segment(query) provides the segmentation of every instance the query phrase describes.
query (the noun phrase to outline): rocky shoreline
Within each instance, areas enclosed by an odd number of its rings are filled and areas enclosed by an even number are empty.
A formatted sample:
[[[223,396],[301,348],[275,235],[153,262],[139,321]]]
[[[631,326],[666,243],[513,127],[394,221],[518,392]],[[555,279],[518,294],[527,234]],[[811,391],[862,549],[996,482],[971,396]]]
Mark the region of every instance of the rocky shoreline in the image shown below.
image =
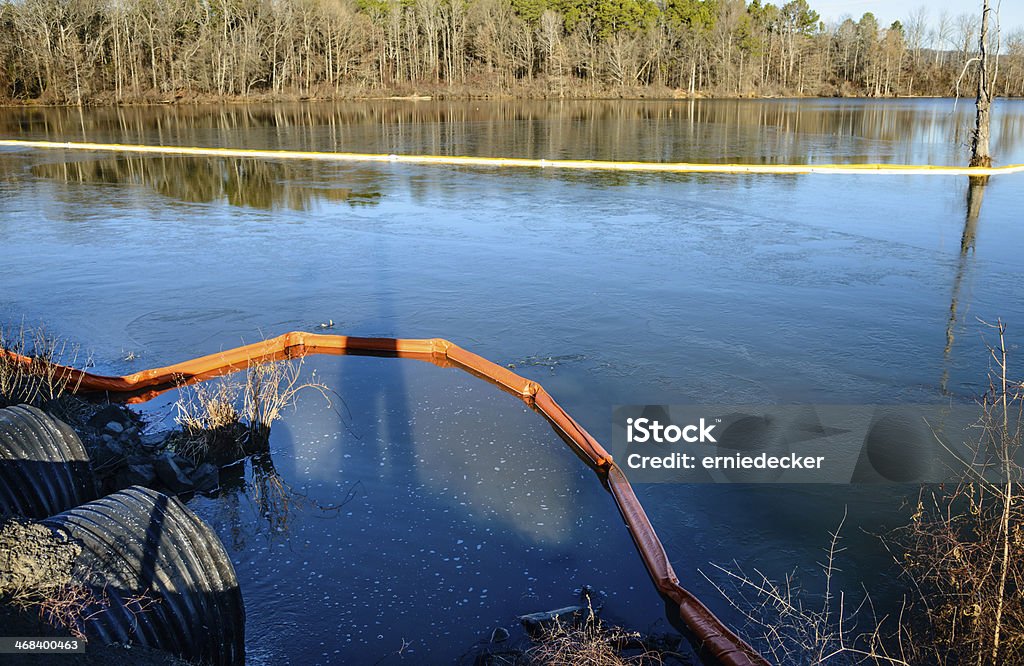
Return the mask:
[[[80,414],[71,425],[78,434],[89,453],[100,490],[107,494],[136,484],[174,495],[187,495],[194,492],[207,493],[215,491],[219,484],[219,468],[211,462],[198,462],[173,450],[173,443],[180,431],[153,432],[149,430],[142,417],[124,405],[110,403]]]

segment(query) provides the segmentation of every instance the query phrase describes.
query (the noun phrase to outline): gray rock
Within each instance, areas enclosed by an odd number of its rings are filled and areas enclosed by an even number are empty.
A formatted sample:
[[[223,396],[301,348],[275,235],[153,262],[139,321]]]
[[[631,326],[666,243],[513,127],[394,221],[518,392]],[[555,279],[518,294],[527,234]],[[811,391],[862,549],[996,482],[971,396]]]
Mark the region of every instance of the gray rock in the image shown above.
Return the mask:
[[[216,489],[219,485],[219,470],[215,465],[208,463],[203,463],[197,467],[191,475],[191,479],[196,490],[202,492],[208,492]]]
[[[154,459],[153,467],[159,480],[173,493],[178,494],[194,490],[194,484],[179,462],[180,458],[166,452]]]
[[[125,426],[121,423],[117,421],[112,421],[107,423],[105,427],[105,431],[112,433],[117,434],[124,432]]]
[[[583,606],[570,606],[550,611],[535,613],[517,617],[529,632],[538,632],[546,629],[556,622],[568,626],[575,625],[588,617],[590,609]]]
[[[124,427],[128,425],[132,422],[132,413],[126,408],[119,405],[112,404],[104,407],[91,417],[88,422],[90,426],[99,429],[103,428],[113,421]]]
[[[156,479],[156,473],[152,465],[148,464],[130,464],[118,472],[117,479],[119,485],[125,487],[134,485],[151,486]]]
[[[166,440],[166,433],[157,432],[144,434],[140,438],[140,443],[144,448],[151,449],[158,449],[163,448]]]
[[[110,470],[116,467],[122,463],[124,459],[124,450],[114,441],[100,443],[94,446],[90,447],[89,452],[93,467],[96,471]]]
[[[173,459],[180,469],[190,476],[195,470],[196,466],[194,462],[190,459],[178,454],[171,454]],[[168,452],[165,452],[161,455],[168,455]]]

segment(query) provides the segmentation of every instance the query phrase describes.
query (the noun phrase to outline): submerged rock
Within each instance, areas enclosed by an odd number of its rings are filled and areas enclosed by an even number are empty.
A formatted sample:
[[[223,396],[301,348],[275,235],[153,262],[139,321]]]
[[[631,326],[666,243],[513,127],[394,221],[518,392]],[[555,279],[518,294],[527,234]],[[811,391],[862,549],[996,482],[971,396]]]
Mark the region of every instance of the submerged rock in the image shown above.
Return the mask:
[[[156,473],[152,464],[144,463],[142,464],[130,464],[118,471],[117,480],[119,487],[129,487],[134,485],[138,485],[150,487],[155,481],[157,477]]]
[[[203,492],[208,492],[216,489],[219,485],[219,471],[218,467],[210,463],[203,463],[196,468],[190,477],[193,483],[196,491]]]
[[[174,455],[168,452],[154,458],[153,467],[159,480],[173,493],[178,494],[194,490],[194,483],[185,470],[192,468],[186,459]]]
[[[583,606],[575,605],[544,612],[541,612],[519,616],[518,619],[530,633],[541,632],[549,628],[556,623],[568,626],[575,625],[589,617],[591,609]]]

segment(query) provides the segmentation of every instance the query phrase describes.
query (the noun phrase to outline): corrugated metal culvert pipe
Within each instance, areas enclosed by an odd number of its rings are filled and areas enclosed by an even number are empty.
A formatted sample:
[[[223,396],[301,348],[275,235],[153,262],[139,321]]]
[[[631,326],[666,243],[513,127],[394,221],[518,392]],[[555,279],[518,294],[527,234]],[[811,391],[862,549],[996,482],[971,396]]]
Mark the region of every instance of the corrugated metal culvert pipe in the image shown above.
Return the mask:
[[[21,405],[0,409],[0,514],[4,513],[39,519],[61,512],[96,498],[98,494],[88,455],[80,439],[70,426],[34,407]]]
[[[74,569],[72,578],[86,582],[105,596],[109,606],[88,618],[82,628],[87,636],[104,643],[135,643],[172,652],[188,660],[227,666],[244,663],[244,607],[235,571],[217,535],[177,499],[140,486],[134,486],[43,520],[43,524],[62,530],[83,547]]]
[[[139,644],[177,654],[190,661],[226,666],[244,663],[244,606],[234,569],[219,537],[178,499],[138,485],[97,500],[97,490],[88,455],[79,437],[68,425],[34,407],[23,405],[0,409],[0,513],[42,520],[42,524],[59,530],[82,547],[72,570],[72,582],[92,587],[95,597],[80,628],[89,639],[106,645],[114,642]]]

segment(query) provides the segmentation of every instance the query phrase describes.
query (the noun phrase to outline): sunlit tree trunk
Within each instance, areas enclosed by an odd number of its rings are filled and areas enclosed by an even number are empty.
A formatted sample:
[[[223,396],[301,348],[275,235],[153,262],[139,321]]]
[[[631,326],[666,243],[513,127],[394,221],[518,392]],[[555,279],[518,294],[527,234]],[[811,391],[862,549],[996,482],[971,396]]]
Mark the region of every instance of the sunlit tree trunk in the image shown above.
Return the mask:
[[[972,157],[969,165],[986,167],[991,166],[991,158],[989,150],[990,126],[990,110],[991,102],[989,88],[989,68],[987,48],[989,17],[989,0],[983,0],[983,10],[979,40],[980,60],[976,106],[977,107],[976,126],[972,142]]]

